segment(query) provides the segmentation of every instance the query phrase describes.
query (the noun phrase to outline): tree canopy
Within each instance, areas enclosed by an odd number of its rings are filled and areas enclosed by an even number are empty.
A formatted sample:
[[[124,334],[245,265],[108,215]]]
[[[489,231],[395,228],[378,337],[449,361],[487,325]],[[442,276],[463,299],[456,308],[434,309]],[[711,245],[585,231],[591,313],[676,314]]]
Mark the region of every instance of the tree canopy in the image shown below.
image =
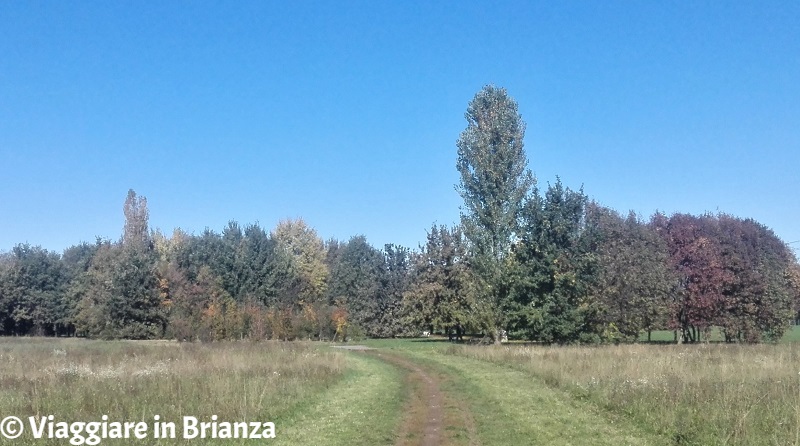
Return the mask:
[[[235,339],[344,339],[414,335],[425,331],[442,333],[458,339],[467,334],[499,343],[505,336],[542,343],[633,342],[654,330],[672,329],[678,342],[700,342],[717,329],[728,342],[777,341],[792,321],[800,320],[800,267],[792,250],[767,227],[753,220],[721,213],[700,215],[655,213],[648,220],[631,211],[622,214],[590,199],[581,187],[574,190],[557,179],[540,190],[529,167],[524,145],[526,125],[507,90],[489,84],[469,101],[465,115],[467,125],[456,142],[459,183],[455,186],[463,201],[458,225],[432,224],[422,245],[415,249],[389,244],[377,249],[362,235],[323,242],[315,229],[301,218],[279,221],[273,229],[231,220],[218,232],[209,228],[195,235],[176,228],[170,235],[150,228],[148,199],[129,189],[122,207],[125,221],[117,241],[98,238],[94,243],[79,243],[59,253],[23,242],[0,254],[0,335],[36,335],[139,339],[170,338],[185,341]]]

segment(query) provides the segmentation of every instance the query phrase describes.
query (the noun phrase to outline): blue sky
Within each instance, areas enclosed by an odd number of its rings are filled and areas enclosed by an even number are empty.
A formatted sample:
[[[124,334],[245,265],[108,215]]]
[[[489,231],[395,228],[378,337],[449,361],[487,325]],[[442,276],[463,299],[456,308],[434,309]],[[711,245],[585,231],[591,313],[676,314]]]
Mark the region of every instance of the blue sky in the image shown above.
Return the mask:
[[[800,2],[725,1],[535,2],[326,1],[300,2],[2,1],[0,11],[0,251],[23,241],[56,250],[100,236],[117,240],[123,227],[122,205],[129,187],[148,198],[151,226],[170,234],[175,226],[196,234],[207,227],[220,231],[230,219],[271,228],[282,218],[302,217],[325,238],[364,234],[375,247],[391,242],[416,248],[432,223],[457,223],[461,200],[454,188],[457,181],[455,141],[466,125],[464,113],[471,98],[486,83],[505,87],[518,103],[527,127],[525,142],[531,168],[542,185],[560,175],[564,183],[615,209],[642,213],[723,211],[763,222],[787,242],[800,240],[800,81]]]

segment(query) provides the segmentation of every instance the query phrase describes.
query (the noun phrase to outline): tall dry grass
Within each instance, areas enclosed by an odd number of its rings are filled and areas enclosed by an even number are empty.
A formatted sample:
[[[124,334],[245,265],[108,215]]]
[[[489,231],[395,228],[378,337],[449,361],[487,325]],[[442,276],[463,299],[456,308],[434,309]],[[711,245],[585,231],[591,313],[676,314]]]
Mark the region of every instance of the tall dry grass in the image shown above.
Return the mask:
[[[592,347],[509,346],[505,347],[453,347],[448,352],[523,369],[552,386],[564,389],[576,397],[589,400],[604,409],[630,417],[643,426],[671,437],[675,444],[716,445],[800,445],[800,346],[796,344],[782,345],[713,345],[671,346],[635,345]]]
[[[170,342],[142,342],[8,338],[0,340],[0,414],[21,417],[54,415],[57,421],[99,421],[102,415],[108,415],[111,421],[151,421],[158,414],[162,421],[173,421],[180,428],[183,415],[209,420],[212,415],[217,415],[220,421],[273,421],[280,428],[280,417],[289,414],[314,394],[337,379],[345,370],[345,360],[341,353],[322,351],[309,343],[243,342],[204,344],[181,344]],[[13,444],[60,444],[64,442],[33,440],[26,434]],[[205,444],[198,439],[191,444]]]

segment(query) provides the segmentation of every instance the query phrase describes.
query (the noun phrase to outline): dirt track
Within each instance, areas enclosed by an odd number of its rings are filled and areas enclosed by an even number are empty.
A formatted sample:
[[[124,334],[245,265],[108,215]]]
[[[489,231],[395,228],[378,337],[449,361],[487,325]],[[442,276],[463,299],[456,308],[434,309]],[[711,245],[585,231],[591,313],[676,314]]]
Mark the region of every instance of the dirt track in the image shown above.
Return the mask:
[[[366,353],[377,357],[408,372],[406,378],[411,392],[404,412],[406,416],[398,430],[396,446],[431,446],[467,444],[474,446],[479,444],[473,420],[464,403],[443,392],[442,385],[447,378],[433,370],[429,370],[405,356],[377,349]]]

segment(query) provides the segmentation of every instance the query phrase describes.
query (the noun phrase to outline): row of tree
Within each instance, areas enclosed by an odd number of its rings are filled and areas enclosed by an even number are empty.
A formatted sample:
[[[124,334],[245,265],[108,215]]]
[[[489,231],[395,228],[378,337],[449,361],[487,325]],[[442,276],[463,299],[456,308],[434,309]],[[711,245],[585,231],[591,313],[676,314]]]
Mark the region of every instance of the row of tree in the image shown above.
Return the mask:
[[[525,126],[512,100],[503,89],[487,86],[475,96],[466,113],[468,125],[458,141],[459,190],[464,200],[460,226],[432,226],[418,251],[392,245],[377,250],[362,236],[325,242],[302,220],[285,220],[268,232],[255,223],[243,227],[233,221],[219,233],[209,230],[195,236],[176,229],[170,236],[149,230],[147,200],[130,190],[124,204],[125,225],[120,241],[99,240],[70,247],[61,254],[22,243],[0,257],[0,335],[74,335],[103,338],[210,340],[243,338],[306,339],[342,339],[355,336],[386,337],[418,334],[421,330],[440,331],[459,337],[466,333],[480,333],[499,343],[503,331],[514,337],[549,343],[596,342],[626,342],[657,329],[674,329],[678,342],[699,342],[712,327],[720,327],[727,341],[752,342],[779,338],[797,313],[800,298],[800,269],[791,250],[772,231],[757,222],[728,215],[655,214],[646,222],[633,213],[623,216],[588,199],[583,191],[564,188],[559,179],[541,192],[527,166],[523,143]]]
[[[697,341],[714,326],[720,327],[728,341],[757,341],[763,338],[777,338],[783,333],[796,310],[798,266],[792,251],[773,232],[756,222],[725,215],[655,215],[647,225],[632,214],[624,219],[613,211],[588,201],[582,190],[572,191],[557,181],[541,193],[529,168],[523,145],[525,127],[515,101],[502,89],[487,85],[470,102],[466,115],[468,124],[458,140],[459,191],[464,201],[460,220],[468,249],[468,268],[475,295],[474,302],[486,319],[481,321],[499,343],[501,330],[509,328],[524,338],[547,342],[566,342],[633,339],[642,331],[664,328],[675,329],[678,341]]]
[[[117,243],[104,240],[72,246],[61,255],[22,243],[0,258],[0,334],[82,335],[92,337],[141,339],[166,337],[208,340],[253,337],[330,339],[356,334],[378,337],[397,336],[405,333],[401,315],[402,297],[408,286],[411,254],[408,249],[388,245],[382,250],[374,249],[361,235],[344,242],[334,240],[324,243],[303,220],[285,220],[269,232],[257,225],[242,227],[233,221],[220,233],[209,230],[194,236],[177,229],[170,238],[148,229],[147,201],[130,190],[124,206],[126,221],[123,235]]]

